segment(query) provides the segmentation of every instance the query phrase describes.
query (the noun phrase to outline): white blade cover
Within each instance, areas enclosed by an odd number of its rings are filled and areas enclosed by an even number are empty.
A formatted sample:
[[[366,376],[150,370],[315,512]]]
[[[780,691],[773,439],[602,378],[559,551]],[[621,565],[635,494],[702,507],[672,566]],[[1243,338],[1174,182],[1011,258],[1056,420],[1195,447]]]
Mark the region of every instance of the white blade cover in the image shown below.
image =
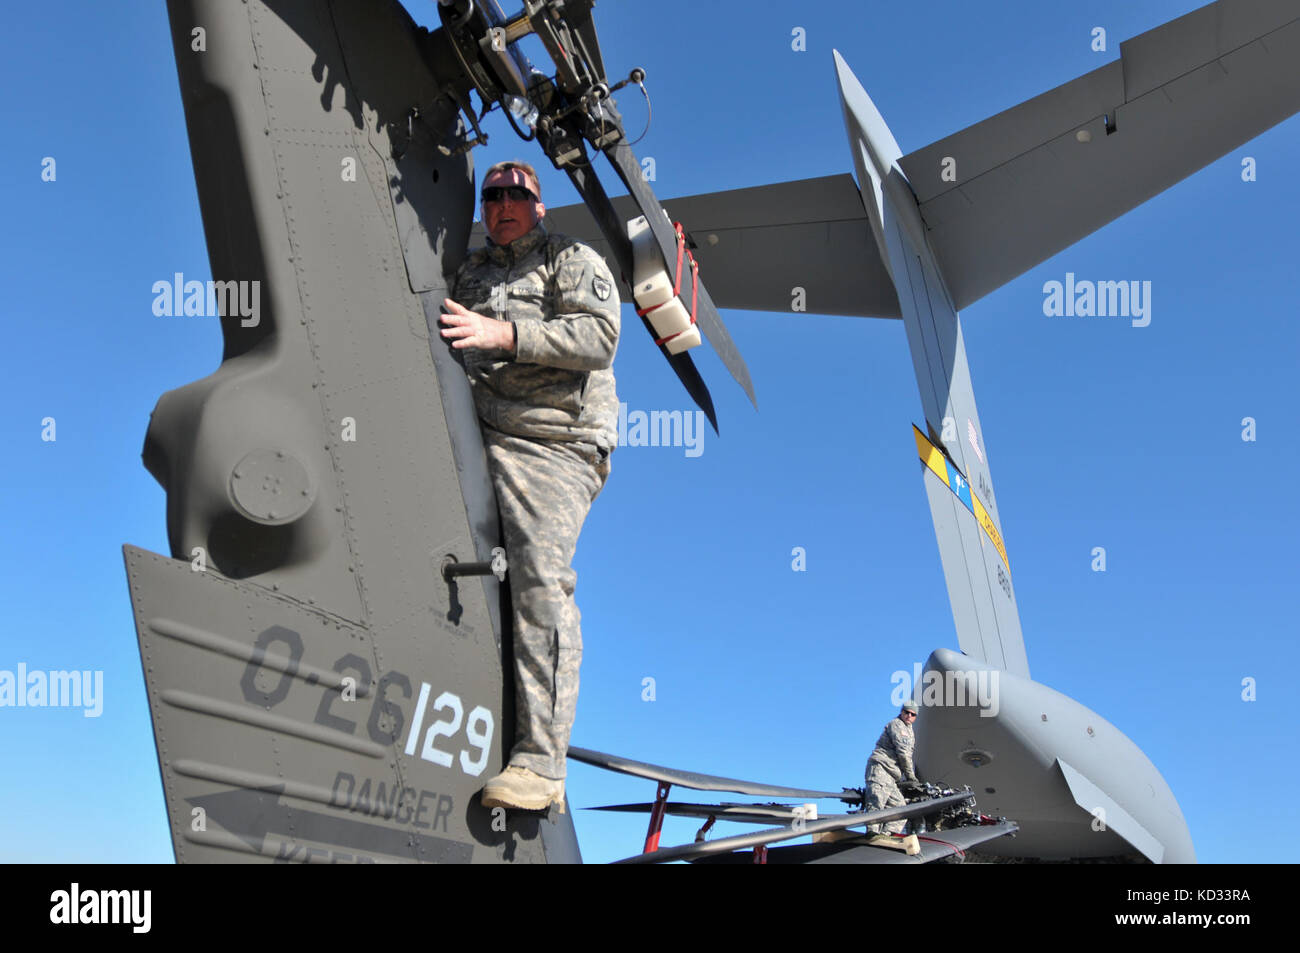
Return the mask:
[[[902,158],[899,163],[916,194],[931,246],[956,308],[960,310],[1300,110],[1300,5],[1293,0],[1220,0],[1121,44],[1121,59]]]

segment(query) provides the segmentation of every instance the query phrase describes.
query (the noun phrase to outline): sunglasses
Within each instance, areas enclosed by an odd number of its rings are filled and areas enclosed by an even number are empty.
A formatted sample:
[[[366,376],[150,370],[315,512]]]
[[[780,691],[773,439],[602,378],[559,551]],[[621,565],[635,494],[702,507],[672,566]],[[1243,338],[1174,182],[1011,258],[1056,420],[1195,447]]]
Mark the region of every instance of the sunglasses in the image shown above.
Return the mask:
[[[493,203],[500,202],[507,198],[515,202],[535,201],[537,200],[531,191],[521,186],[513,185],[504,187],[487,187],[482,190],[481,197],[484,202]]]

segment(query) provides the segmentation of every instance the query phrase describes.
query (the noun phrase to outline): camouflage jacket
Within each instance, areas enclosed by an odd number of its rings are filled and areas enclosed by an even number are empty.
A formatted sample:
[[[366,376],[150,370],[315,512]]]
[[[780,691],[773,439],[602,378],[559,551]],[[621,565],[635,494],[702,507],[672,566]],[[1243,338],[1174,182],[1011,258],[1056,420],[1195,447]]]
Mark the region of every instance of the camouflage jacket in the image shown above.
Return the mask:
[[[915,780],[916,776],[913,762],[914,736],[912,727],[897,717],[886,724],[867,763],[879,763],[896,781],[904,779]]]
[[[589,247],[559,234],[551,236],[541,223],[505,247],[492,243],[470,252],[455,276],[449,297],[470,310],[516,325],[516,351],[469,349],[462,351],[478,414],[485,424],[505,433],[531,438],[590,442],[609,449],[616,445],[618,405],[612,368],[620,329],[620,302],[615,282],[603,259]]]

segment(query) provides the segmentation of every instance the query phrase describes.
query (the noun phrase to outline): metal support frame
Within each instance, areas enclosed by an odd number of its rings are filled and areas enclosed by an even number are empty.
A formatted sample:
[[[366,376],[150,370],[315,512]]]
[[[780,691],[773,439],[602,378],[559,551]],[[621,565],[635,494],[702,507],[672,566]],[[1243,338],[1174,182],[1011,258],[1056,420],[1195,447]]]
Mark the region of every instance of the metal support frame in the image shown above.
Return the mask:
[[[698,843],[704,841],[708,832],[712,829],[716,821],[716,815],[710,815],[705,823],[697,832],[694,840]]]
[[[655,802],[651,812],[643,853],[649,853],[657,850],[664,817],[666,802],[671,786],[669,782],[659,781]]]

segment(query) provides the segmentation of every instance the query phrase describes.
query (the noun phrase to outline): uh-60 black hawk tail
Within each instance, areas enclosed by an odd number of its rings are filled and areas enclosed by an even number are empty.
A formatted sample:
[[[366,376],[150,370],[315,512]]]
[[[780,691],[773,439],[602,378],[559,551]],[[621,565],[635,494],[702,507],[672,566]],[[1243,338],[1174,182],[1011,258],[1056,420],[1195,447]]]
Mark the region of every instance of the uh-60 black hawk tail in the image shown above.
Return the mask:
[[[463,369],[436,329],[449,278],[466,252],[475,198],[470,148],[483,141],[469,96],[520,112],[545,154],[569,175],[601,227],[611,261],[627,281],[651,264],[676,277],[673,308],[698,330],[647,327],[692,397],[715,424],[713,402],[682,342],[702,332],[752,399],[749,376],[702,284],[681,272],[681,241],[641,174],[611,93],[587,0],[527,0],[523,12],[507,20],[493,0],[446,0],[435,5],[443,25],[432,32],[416,25],[396,0],[169,0],[168,11],[213,277],[219,289],[251,288],[257,308],[222,308],[223,360],[214,374],[161,396],[148,427],[143,461],[166,490],[170,558],[127,545],[125,556],[176,858],[181,861],[574,861],[580,859],[570,814],[490,813],[475,795],[502,767],[514,734],[508,571],[475,411]],[[613,169],[650,227],[635,251],[598,178],[598,164]],[[535,33],[555,63],[550,77],[533,68],[516,43]]]

